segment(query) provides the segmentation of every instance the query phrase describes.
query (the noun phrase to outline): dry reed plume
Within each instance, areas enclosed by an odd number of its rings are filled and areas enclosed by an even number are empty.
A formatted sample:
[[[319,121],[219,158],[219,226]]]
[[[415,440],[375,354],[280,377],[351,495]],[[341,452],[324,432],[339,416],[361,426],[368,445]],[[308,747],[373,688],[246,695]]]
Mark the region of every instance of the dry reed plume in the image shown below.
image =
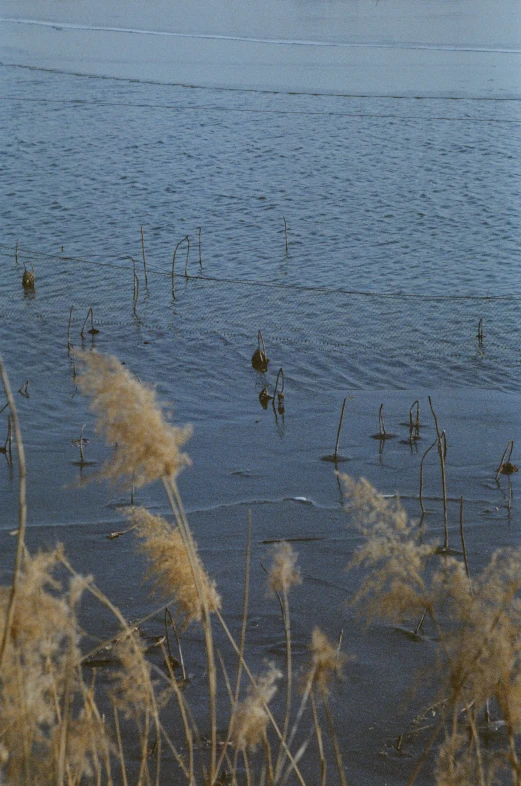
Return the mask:
[[[105,465],[104,474],[109,479],[124,479],[138,487],[165,477],[175,478],[179,471],[189,463],[188,457],[180,450],[191,435],[191,429],[172,426],[165,418],[161,409],[158,405],[155,391],[137,380],[116,358],[92,352],[77,352],[77,357],[84,363],[85,371],[78,378],[79,387],[91,400],[91,408],[97,416],[97,432],[104,436],[108,443],[116,446],[113,456]]]
[[[144,508],[136,508],[131,515],[136,528],[136,534],[141,540],[140,549],[148,557],[148,566],[146,577],[151,583],[156,594],[166,599],[173,595],[178,609],[186,624],[193,621],[201,622],[204,609],[199,597],[185,543],[178,527],[172,527],[163,517],[153,515]],[[204,593],[209,610],[214,611],[221,608],[221,599],[216,589],[215,582],[208,577],[198,556],[197,559],[198,582]]]
[[[232,735],[231,739],[233,746],[240,750],[254,749],[263,741],[269,721],[269,716],[267,712],[267,707],[277,690],[277,682],[284,675],[271,663],[266,674],[256,679],[255,684],[249,687],[247,696],[241,704],[239,704],[232,717],[231,723]]]

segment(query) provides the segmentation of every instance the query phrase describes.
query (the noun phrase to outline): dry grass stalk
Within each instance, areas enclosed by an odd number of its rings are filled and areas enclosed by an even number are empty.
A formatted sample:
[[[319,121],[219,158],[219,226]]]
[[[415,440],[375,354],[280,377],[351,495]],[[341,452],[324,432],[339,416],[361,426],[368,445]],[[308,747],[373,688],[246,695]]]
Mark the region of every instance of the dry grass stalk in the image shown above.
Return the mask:
[[[10,411],[12,427],[15,435],[19,469],[19,503],[17,545],[14,568],[14,573],[9,596],[9,600],[5,617],[0,648],[0,673],[3,666],[4,658],[14,616],[17,587],[22,567],[25,548],[25,536],[27,511],[26,502],[26,469],[25,452],[18,415],[8,376],[0,356],[0,374]]]

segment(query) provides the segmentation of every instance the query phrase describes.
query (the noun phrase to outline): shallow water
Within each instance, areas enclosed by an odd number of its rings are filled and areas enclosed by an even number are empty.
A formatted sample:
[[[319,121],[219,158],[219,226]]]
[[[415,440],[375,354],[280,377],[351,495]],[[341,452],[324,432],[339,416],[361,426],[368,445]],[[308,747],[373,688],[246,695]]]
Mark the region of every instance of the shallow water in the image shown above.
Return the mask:
[[[70,307],[72,344],[115,354],[143,379],[156,383],[160,399],[172,403],[175,421],[195,426],[188,449],[194,465],[180,476],[181,491],[206,564],[219,583],[230,619],[237,620],[248,509],[253,512],[255,595],[250,636],[254,662],[279,655],[270,632],[277,626],[276,608],[265,599],[260,561],[267,561],[270,539],[295,538],[306,581],[295,594],[295,640],[300,654],[317,619],[333,637],[344,627],[344,647],[358,656],[336,698],[348,775],[356,783],[401,783],[411,771],[411,759],[388,748],[424,701],[422,694],[395,716],[411,678],[401,665],[428,662],[433,642],[411,642],[395,630],[377,624],[364,634],[344,601],[355,591],[359,576],[343,572],[358,542],[342,510],[342,494],[333,466],[320,458],[333,452],[342,400],[348,395],[339,452],[350,459],[338,469],[370,479],[384,494],[399,493],[411,515],[419,518],[419,463],[435,434],[427,396],[431,396],[447,440],[450,542],[458,546],[459,500],[463,495],[470,567],[477,572],[497,546],[519,544],[518,476],[495,483],[495,472],[508,439],[520,439],[521,326],[519,162],[521,118],[518,101],[430,98],[318,95],[184,88],[180,86],[66,74],[53,71],[2,66],[1,160],[3,232],[0,241],[0,348],[15,391],[28,382],[29,398],[17,395],[29,465],[29,544],[34,547],[63,540],[74,565],[90,573],[133,620],[152,608],[141,585],[142,566],[127,535],[109,542],[106,535],[125,528],[129,493],[97,483],[79,484],[98,471],[109,452],[96,435],[86,402],[78,393],[67,348]],[[17,507],[17,475],[0,454],[2,572],[8,575]],[[432,450],[425,469],[426,529],[442,538],[439,468]],[[279,367],[285,374],[285,414],[261,406],[257,395],[266,384],[272,392]],[[420,399],[423,440],[407,445],[409,407]],[[136,501],[164,514],[168,510],[160,487],[137,491]],[[264,376],[250,366],[260,329],[271,361]],[[25,293],[20,283],[24,265],[35,270],[36,291]],[[185,243],[177,252],[173,298],[171,273],[173,249],[187,234],[191,241],[187,267]],[[374,440],[381,403],[390,441]],[[95,336],[79,334],[89,307],[94,309]],[[84,423],[86,465],[80,467],[76,440]],[[203,670],[195,636],[190,656],[195,675]],[[148,288],[141,263],[141,225],[145,234]],[[131,257],[135,260],[140,292],[135,300]],[[97,636],[109,635],[110,623],[98,620]],[[6,410],[0,416],[0,437],[7,429]],[[234,35],[247,34],[239,15]],[[312,22],[297,31],[308,38]],[[122,26],[116,10],[109,24]],[[158,19],[140,19],[150,29]],[[481,318],[485,338],[476,338]],[[484,34],[469,43],[486,44]],[[274,33],[267,24],[257,35]]]

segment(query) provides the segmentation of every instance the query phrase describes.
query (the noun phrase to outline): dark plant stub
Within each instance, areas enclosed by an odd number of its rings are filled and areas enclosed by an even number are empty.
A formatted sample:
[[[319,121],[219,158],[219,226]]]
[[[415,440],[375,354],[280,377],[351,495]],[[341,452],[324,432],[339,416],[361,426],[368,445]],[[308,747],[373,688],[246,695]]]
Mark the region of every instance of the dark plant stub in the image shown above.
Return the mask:
[[[259,371],[263,372],[267,371],[269,360],[267,356],[264,351],[259,348],[253,353],[252,360],[252,364],[253,368]]]
[[[22,284],[25,289],[33,290],[35,286],[35,280],[34,273],[25,269],[22,278]]]
[[[269,402],[273,397],[268,393],[268,389],[266,385],[261,391],[259,395],[259,400],[263,408],[263,409],[267,409],[268,404]]]
[[[518,467],[509,461],[508,461],[501,465],[499,472],[502,474],[512,474],[518,472]]]

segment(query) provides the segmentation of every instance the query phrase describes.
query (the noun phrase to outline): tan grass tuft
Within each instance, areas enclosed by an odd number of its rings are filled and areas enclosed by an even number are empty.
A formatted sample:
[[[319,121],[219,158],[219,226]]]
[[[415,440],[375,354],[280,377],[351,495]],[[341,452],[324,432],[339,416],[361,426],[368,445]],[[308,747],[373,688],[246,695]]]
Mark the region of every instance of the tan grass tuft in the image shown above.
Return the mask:
[[[370,570],[353,602],[362,606],[362,611],[369,621],[376,618],[388,619],[395,622],[407,615],[421,615],[429,605],[429,595],[425,580],[425,567],[436,550],[436,543],[424,544],[418,542],[418,529],[407,520],[407,515],[399,501],[385,499],[363,478],[358,482],[345,475],[340,475],[349,503],[346,508],[351,515],[354,525],[364,538],[364,542],[355,554],[348,567],[362,566]]]
[[[341,678],[343,667],[347,660],[347,656],[338,649],[318,627],[314,627],[312,634],[312,640],[309,648],[311,653],[311,662],[306,681],[310,681],[317,686],[322,695],[326,695],[329,691],[329,683],[333,677]]]
[[[109,443],[116,446],[113,457],[104,466],[104,476],[112,480],[123,479],[129,483],[133,482],[138,487],[164,477],[175,477],[181,469],[189,463],[189,458],[179,450],[191,435],[190,427],[178,428],[168,423],[156,398],[155,390],[139,381],[115,358],[92,352],[76,352],[86,369],[77,379],[82,392],[91,398],[91,409],[97,414],[97,431],[104,436]]]
[[[256,680],[256,687],[250,686],[247,697],[236,709],[232,718],[232,733],[231,740],[234,747],[240,750],[253,749],[263,741],[269,718],[266,708],[278,689],[276,683],[282,677],[282,673],[271,663],[267,673]]]
[[[149,563],[147,578],[151,580],[156,594],[166,598],[174,596],[178,610],[187,624],[192,621],[201,622],[203,615],[203,604],[198,594],[192,568],[180,529],[172,526],[163,518],[152,514],[144,508],[137,508],[133,514],[133,520],[136,525],[136,532],[141,541],[140,548],[147,556]],[[199,584],[205,595],[209,611],[214,611],[221,608],[221,599],[216,589],[215,583],[208,577],[197,554],[196,555]]]
[[[275,545],[273,556],[273,562],[269,574],[268,582],[270,590],[275,593],[286,594],[291,587],[302,583],[302,575],[299,568],[296,565],[298,555],[287,541],[283,541]]]

